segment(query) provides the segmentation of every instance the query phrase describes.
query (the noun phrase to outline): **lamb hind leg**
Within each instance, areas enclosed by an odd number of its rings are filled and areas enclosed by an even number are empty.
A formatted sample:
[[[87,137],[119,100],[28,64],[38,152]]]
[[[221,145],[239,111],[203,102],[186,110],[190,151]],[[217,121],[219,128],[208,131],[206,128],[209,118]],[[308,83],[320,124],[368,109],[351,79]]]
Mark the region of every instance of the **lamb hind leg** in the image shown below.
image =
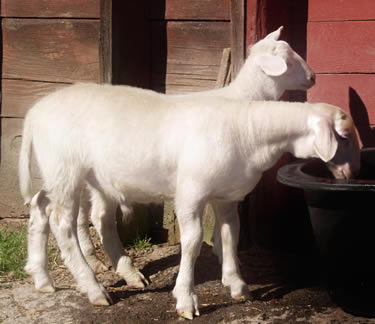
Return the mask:
[[[117,203],[105,198],[99,191],[90,186],[92,206],[91,219],[102,241],[104,249],[110,258],[113,266],[118,274],[126,280],[128,286],[136,288],[143,288],[150,283],[145,276],[134,266],[130,257],[128,256],[123,247],[116,228],[116,214]],[[125,204],[122,208],[122,212],[126,211]],[[127,208],[130,213],[131,208]]]
[[[222,264],[223,256],[222,250],[221,231],[219,224],[215,216],[215,220],[213,236],[213,244],[214,244],[212,248],[213,253],[218,257],[218,260],[219,264]]]
[[[77,236],[77,219],[79,198],[77,201],[71,201],[69,198],[64,201],[51,200],[51,208],[50,223],[51,229],[54,234],[61,252],[62,258],[75,279],[78,285],[79,290],[83,293],[87,293],[89,299],[92,304],[106,306],[112,303],[111,298],[105,290],[103,286],[97,281],[94,273],[87,263],[81,251]]]
[[[25,266],[25,271],[33,277],[35,287],[38,292],[51,292],[55,291],[53,284],[48,272],[48,254],[47,247],[48,249],[49,225],[49,204],[50,202],[45,191],[42,190],[36,194],[31,201],[30,206],[30,217],[29,221],[27,246],[28,254],[27,262]]]
[[[104,263],[97,257],[93,243],[90,236],[89,229],[89,222],[88,222],[90,206],[90,200],[88,190],[85,186],[82,190],[80,200],[80,205],[77,223],[77,233],[80,246],[83,254],[86,260],[95,273],[107,271],[108,269]]]
[[[215,201],[213,204],[214,209],[217,220],[217,225],[220,230],[222,245],[222,281],[223,285],[230,288],[232,298],[238,299],[249,298],[249,294],[248,287],[242,278],[240,273],[237,253],[237,249],[239,236],[239,227],[240,227],[238,211],[236,202],[227,202]]]

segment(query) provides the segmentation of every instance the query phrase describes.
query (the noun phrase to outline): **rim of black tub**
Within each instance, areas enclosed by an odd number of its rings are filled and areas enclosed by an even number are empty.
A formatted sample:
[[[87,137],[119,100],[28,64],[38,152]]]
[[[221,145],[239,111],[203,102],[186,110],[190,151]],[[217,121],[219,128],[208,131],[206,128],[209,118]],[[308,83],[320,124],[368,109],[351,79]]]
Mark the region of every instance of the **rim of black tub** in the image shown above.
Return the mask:
[[[293,187],[309,190],[324,190],[347,191],[375,191],[375,180],[355,179],[346,180],[344,179],[336,179],[327,177],[315,176],[307,173],[306,170],[313,168],[316,165],[320,165],[314,160],[305,160],[288,164],[280,168],[277,173],[277,180],[281,183]],[[363,150],[361,153],[362,159],[369,154],[375,155],[375,150]],[[371,165],[375,169],[375,166]]]

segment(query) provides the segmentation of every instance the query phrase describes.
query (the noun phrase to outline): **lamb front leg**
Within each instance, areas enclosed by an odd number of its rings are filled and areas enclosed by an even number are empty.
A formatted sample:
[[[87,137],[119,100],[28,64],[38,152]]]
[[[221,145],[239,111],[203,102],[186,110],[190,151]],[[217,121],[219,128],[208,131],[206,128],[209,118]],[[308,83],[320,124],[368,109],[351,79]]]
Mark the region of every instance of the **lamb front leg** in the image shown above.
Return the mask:
[[[221,232],[221,228],[216,218],[217,217],[215,214],[215,220],[213,236],[213,244],[214,244],[212,248],[213,253],[218,257],[218,260],[219,264],[222,264],[223,256],[222,247]]]
[[[177,217],[180,229],[181,253],[181,259],[179,271],[174,289],[173,290],[173,295],[177,301],[176,309],[178,314],[183,318],[192,320],[194,315],[199,317],[198,299],[194,287],[194,269],[197,257],[199,255],[203,239],[202,216],[204,202],[195,200],[189,201],[189,194],[183,196],[180,192],[180,196],[176,198],[176,207]]]

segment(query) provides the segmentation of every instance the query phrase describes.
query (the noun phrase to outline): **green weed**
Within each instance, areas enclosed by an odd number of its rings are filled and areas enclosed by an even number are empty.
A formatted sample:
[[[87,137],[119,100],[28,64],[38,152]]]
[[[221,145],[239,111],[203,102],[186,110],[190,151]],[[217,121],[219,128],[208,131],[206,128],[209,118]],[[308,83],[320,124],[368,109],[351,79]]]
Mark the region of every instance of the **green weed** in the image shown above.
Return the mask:
[[[131,243],[127,246],[130,248],[139,249],[137,250],[147,249],[152,247],[151,238],[146,236],[147,237],[141,238],[138,236],[137,236],[132,243]]]
[[[9,231],[5,229],[0,229],[0,278],[4,277],[8,279],[21,279],[27,276],[23,268],[26,262],[27,252],[27,229],[28,228],[24,227],[17,231]]]

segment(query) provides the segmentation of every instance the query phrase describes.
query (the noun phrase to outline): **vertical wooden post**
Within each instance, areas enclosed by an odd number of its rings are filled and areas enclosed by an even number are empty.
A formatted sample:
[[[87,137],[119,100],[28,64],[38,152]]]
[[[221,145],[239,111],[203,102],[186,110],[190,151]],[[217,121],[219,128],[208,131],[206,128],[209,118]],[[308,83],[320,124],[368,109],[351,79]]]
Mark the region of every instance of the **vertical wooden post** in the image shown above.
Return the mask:
[[[246,36],[246,47],[247,47],[252,44],[254,44],[257,40],[257,16],[259,4],[259,0],[246,0],[246,13],[245,11],[246,19],[246,28],[245,32]]]
[[[100,72],[100,82],[112,84],[113,82],[113,60],[112,62],[113,57],[112,52],[113,48],[112,43],[113,38],[112,31],[112,0],[100,0],[100,39],[99,50]]]
[[[232,52],[231,56],[232,70],[232,79],[234,79],[241,68],[243,66],[246,55],[246,41],[245,30],[247,29],[245,15],[247,2],[244,0],[231,0],[231,48]],[[245,201],[239,203],[239,213],[241,226],[240,227],[240,231],[239,249],[246,249],[250,246],[250,242],[248,230],[248,203],[245,198]],[[256,2],[255,7],[256,9]]]
[[[234,78],[243,65],[245,57],[245,0],[231,0],[231,31],[232,67],[232,77]]]

